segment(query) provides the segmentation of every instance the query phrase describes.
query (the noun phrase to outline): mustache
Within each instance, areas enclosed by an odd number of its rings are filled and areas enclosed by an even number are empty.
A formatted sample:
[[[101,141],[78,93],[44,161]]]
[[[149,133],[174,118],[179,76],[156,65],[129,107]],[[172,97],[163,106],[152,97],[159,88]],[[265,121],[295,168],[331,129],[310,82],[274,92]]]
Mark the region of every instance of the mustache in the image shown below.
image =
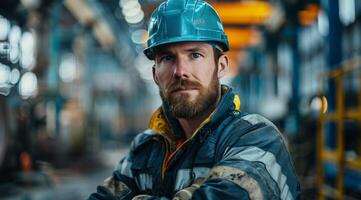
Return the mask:
[[[203,86],[197,81],[193,81],[185,79],[180,79],[171,84],[168,88],[168,92],[172,93],[173,92],[177,90],[188,88],[200,88]]]

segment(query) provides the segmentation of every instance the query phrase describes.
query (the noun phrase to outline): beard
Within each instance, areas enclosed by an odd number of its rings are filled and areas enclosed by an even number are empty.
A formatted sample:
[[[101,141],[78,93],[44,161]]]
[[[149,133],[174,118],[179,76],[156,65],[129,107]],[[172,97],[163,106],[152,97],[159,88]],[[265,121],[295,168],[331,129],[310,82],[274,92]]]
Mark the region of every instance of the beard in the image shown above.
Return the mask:
[[[212,79],[208,87],[203,87],[200,83],[196,81],[192,81],[185,79],[178,79],[168,87],[168,89],[160,89],[160,95],[164,104],[168,107],[168,111],[173,118],[180,118],[191,119],[200,116],[204,115],[210,112],[213,107],[216,103],[220,94],[219,87],[219,81],[217,77],[217,69],[213,74]],[[199,94],[192,100],[190,99],[190,95],[186,93],[175,94],[172,92],[182,88],[194,88],[198,90]]]

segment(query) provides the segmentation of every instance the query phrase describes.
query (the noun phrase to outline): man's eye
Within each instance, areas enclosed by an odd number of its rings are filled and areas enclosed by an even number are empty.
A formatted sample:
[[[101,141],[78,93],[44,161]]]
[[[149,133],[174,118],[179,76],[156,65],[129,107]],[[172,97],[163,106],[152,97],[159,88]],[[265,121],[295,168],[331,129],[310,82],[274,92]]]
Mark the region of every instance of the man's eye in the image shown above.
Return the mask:
[[[173,60],[173,56],[169,55],[165,55],[167,56],[162,56],[160,59],[161,62],[168,61],[169,61]]]
[[[193,59],[200,58],[202,55],[198,53],[191,53],[191,56]]]

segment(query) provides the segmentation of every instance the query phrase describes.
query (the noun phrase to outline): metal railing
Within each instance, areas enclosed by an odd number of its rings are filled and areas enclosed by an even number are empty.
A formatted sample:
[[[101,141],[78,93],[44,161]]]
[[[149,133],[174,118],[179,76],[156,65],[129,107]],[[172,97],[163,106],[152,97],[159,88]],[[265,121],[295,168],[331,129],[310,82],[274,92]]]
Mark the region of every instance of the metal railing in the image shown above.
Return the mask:
[[[328,81],[333,80],[335,84],[335,89],[336,95],[335,108],[333,112],[326,112],[327,108],[327,101],[322,101],[321,111],[319,118],[316,138],[317,142],[317,177],[318,199],[325,199],[325,196],[337,199],[344,199],[345,196],[344,191],[344,180],[345,168],[355,169],[361,171],[361,157],[357,156],[353,158],[346,158],[345,151],[345,141],[344,137],[345,131],[344,122],[347,120],[353,120],[361,124],[361,57],[357,57],[357,58],[346,61],[338,68],[330,71],[325,74],[323,74],[320,80],[320,93],[324,90],[323,84]],[[345,88],[343,84],[344,78],[349,75],[359,71],[358,94],[358,103],[357,107],[350,109],[346,108],[345,103]],[[336,147],[332,150],[327,149],[325,145],[325,123],[330,122],[335,123],[336,129]],[[337,170],[335,187],[332,187],[325,184],[324,162],[330,162],[335,164]]]

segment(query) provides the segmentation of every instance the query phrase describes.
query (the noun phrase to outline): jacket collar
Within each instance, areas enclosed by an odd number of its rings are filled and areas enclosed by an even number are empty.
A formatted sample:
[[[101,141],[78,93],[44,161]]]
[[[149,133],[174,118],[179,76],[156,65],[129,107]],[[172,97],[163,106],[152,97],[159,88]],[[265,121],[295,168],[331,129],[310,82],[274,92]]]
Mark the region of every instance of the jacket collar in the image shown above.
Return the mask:
[[[162,135],[168,138],[173,141],[177,140],[180,138],[184,137],[184,133],[183,129],[177,119],[171,117],[168,111],[168,109],[164,104],[156,110],[153,114],[150,120],[149,127],[151,129],[157,133]],[[235,111],[240,111],[240,100],[238,96],[232,92],[232,88],[225,85],[221,85],[222,93],[221,91],[222,97],[214,112],[205,120],[209,120],[207,125],[211,125],[227,113],[227,112],[237,110]]]

